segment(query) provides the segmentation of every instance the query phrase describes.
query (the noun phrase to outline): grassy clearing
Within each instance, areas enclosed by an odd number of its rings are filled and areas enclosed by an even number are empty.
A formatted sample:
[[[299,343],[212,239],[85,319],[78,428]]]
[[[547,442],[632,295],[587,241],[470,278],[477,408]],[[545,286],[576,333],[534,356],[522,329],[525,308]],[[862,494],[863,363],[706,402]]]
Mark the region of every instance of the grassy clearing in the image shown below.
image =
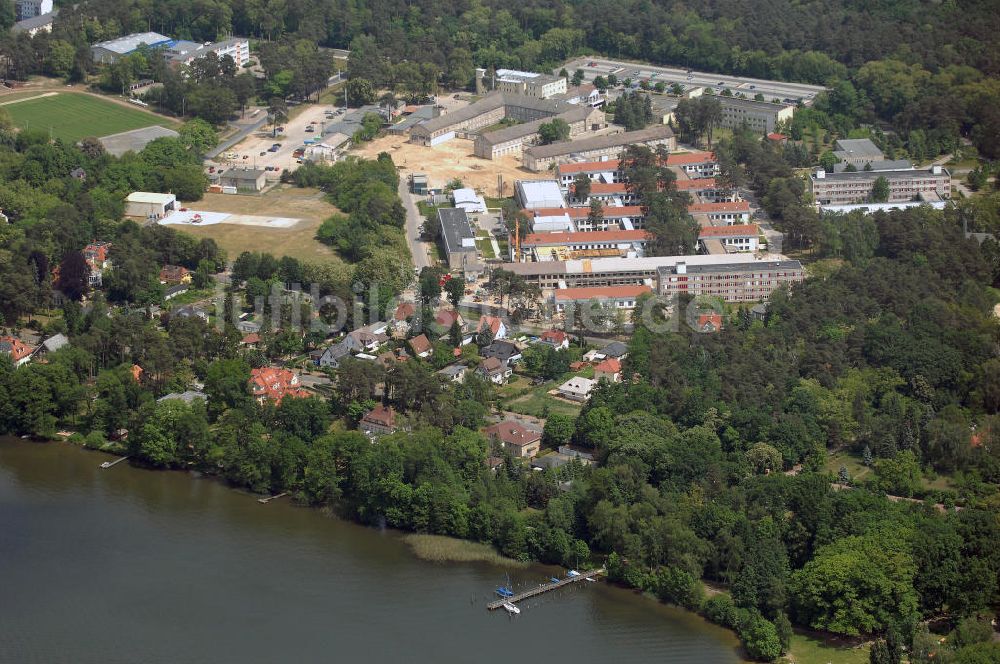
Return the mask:
[[[821,639],[813,635],[795,633],[792,638],[789,654],[782,660],[791,664],[867,664],[869,660],[869,647],[866,643],[858,647],[838,639]]]
[[[525,563],[503,556],[492,547],[482,543],[442,536],[423,534],[408,534],[403,536],[403,540],[410,546],[416,556],[423,560],[440,563],[455,562],[483,562],[511,567],[525,567]]]
[[[496,254],[492,246],[492,242],[487,238],[482,238],[477,240],[476,241],[476,245],[479,250],[485,259],[491,259],[496,258]]]
[[[327,202],[320,191],[280,186],[261,196],[206,194],[203,200],[191,204],[191,209],[263,216],[295,217],[303,220],[290,228],[268,228],[226,223],[203,226],[171,226],[179,231],[199,237],[211,237],[226,251],[229,259],[233,260],[243,251],[267,252],[279,257],[287,255],[305,261],[341,261],[331,249],[315,239],[316,232],[322,221],[339,212],[337,208]]]
[[[131,108],[95,96],[79,93],[59,93],[55,95],[27,100],[4,106],[16,125],[21,128],[51,131],[52,136],[68,142],[75,142],[87,136],[103,136],[156,125],[173,128],[178,124],[171,120],[137,108]]]
[[[825,470],[836,477],[841,466],[845,466],[851,477],[853,482],[860,482],[870,478],[869,477],[872,473],[872,469],[863,465],[859,458],[842,451],[828,456],[825,466]]]
[[[547,382],[531,390],[526,394],[512,399],[504,407],[513,412],[542,418],[547,409],[548,414],[556,413],[575,417],[579,415],[582,405],[555,398],[547,393],[558,384],[554,382]]]

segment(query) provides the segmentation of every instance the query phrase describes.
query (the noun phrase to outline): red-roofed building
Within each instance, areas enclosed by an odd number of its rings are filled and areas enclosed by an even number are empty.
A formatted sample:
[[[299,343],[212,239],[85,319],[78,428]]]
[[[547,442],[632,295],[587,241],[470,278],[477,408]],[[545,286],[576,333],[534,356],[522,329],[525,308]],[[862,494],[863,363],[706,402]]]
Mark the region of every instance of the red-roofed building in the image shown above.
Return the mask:
[[[714,313],[706,313],[698,315],[696,323],[698,330],[702,332],[714,333],[720,331],[723,325],[723,320],[721,314],[712,312]]]
[[[284,397],[303,398],[310,397],[309,393],[299,387],[298,375],[289,370],[273,367],[252,368],[250,382],[252,394],[261,405],[269,400],[279,404]]]
[[[694,203],[688,206],[688,212],[693,215],[699,214],[704,215],[711,221],[722,221],[728,224],[745,224],[750,222],[750,206],[747,201],[739,200],[734,201],[699,203]]]
[[[396,414],[393,408],[379,404],[374,408],[363,416],[359,424],[359,429],[366,434],[370,436],[389,435],[397,430]]]
[[[755,224],[741,224],[725,226],[703,226],[699,233],[699,240],[703,242],[710,239],[718,240],[730,251],[754,251],[758,250],[759,227]]]
[[[0,336],[0,354],[8,355],[16,368],[28,362],[34,350],[18,338],[11,336]]]
[[[476,329],[477,334],[481,333],[487,328],[492,335],[493,339],[501,339],[506,338],[507,333],[507,329],[503,321],[498,317],[486,315],[480,318],[478,325]]]
[[[590,210],[589,206],[580,206],[565,208],[542,208],[531,210],[533,218],[568,217],[576,227],[577,231],[584,232],[602,230],[618,230],[630,224],[633,228],[641,228],[644,222],[645,212],[641,206],[628,205],[622,206],[604,205],[602,212],[602,219],[595,224],[588,220]],[[538,231],[537,224],[534,230]]]
[[[788,139],[786,135],[779,133],[774,132],[767,134],[767,139],[772,142],[776,143],[781,144],[787,143]]]
[[[652,292],[650,287],[645,285],[623,285],[617,286],[582,287],[559,289],[554,291],[553,298],[557,312],[563,312],[568,303],[587,303],[593,300],[613,306],[617,309],[631,309],[635,307],[638,299],[641,295]]]
[[[606,358],[595,366],[594,380],[599,380],[604,379],[610,382],[615,383],[621,382],[621,378],[622,366],[620,361],[615,358]]]
[[[556,329],[550,329],[542,332],[539,338],[540,342],[550,345],[557,349],[564,349],[568,348],[570,339],[568,334],[565,331]]]
[[[424,358],[428,357],[433,354],[433,346],[424,333],[419,335],[410,339],[409,342],[413,352],[417,357]]]
[[[508,420],[489,426],[485,430],[488,440],[500,446],[504,450],[519,458],[531,458],[537,455],[540,450],[541,432],[528,428],[517,422]]]
[[[192,278],[189,270],[183,266],[171,265],[164,265],[160,271],[159,280],[161,284],[187,284],[191,282]]]
[[[522,239],[521,245],[523,253],[535,256],[536,260],[543,260],[552,254],[554,248],[577,252],[616,250],[622,256],[630,254],[642,257],[646,243],[652,238],[645,230],[607,230],[605,231],[570,232],[534,233],[529,234]]]
[[[248,334],[243,337],[240,343],[243,346],[250,348],[255,348],[261,343],[261,338],[259,334],[254,332]]]

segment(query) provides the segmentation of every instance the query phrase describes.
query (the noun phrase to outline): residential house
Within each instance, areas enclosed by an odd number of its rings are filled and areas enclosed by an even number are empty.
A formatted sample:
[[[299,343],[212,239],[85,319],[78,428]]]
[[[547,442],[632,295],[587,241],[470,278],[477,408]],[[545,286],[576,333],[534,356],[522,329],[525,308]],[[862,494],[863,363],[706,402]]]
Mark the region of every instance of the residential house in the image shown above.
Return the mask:
[[[64,335],[59,333],[44,340],[40,346],[35,351],[35,355],[43,355],[55,352],[61,348],[69,345],[69,339]]]
[[[606,358],[613,358],[621,361],[627,358],[628,354],[628,348],[626,344],[618,341],[614,341],[605,346],[600,352]]]
[[[485,358],[495,358],[501,361],[505,365],[510,365],[522,359],[522,353],[519,347],[510,341],[504,340],[498,340],[480,349],[480,355]]]
[[[341,360],[350,356],[350,349],[346,341],[334,344],[324,349],[315,360],[317,366],[334,369],[338,367]]]
[[[573,401],[584,402],[588,400],[590,393],[596,384],[595,380],[590,379],[578,376],[574,376],[558,387],[557,389],[559,396]]]
[[[170,315],[180,318],[198,318],[206,322],[209,320],[209,314],[204,310],[200,308],[189,305],[173,310]]]
[[[261,342],[261,338],[259,333],[254,332],[246,335],[241,339],[240,345],[247,348],[254,349],[258,347]]]
[[[391,434],[397,430],[396,414],[393,408],[380,404],[365,414],[360,421],[359,428],[365,434],[372,437]]]
[[[189,270],[183,266],[171,265],[164,265],[161,269],[159,276],[159,280],[161,284],[189,284],[193,280]]]
[[[559,349],[567,349],[569,346],[569,335],[564,331],[556,329],[550,329],[543,332],[542,333],[539,338],[540,343],[547,344],[558,350]]]
[[[388,324],[380,321],[354,330],[349,333],[345,339],[349,349],[354,352],[372,352],[378,349],[379,346],[387,342],[389,338],[386,333],[388,329]]]
[[[424,333],[410,339],[409,342],[411,349],[416,356],[422,358],[427,358],[433,354],[433,346]]]
[[[604,379],[610,382],[615,383],[621,382],[622,374],[622,363],[618,359],[612,358],[606,358],[595,366],[594,380],[598,381]]]
[[[506,338],[508,330],[501,318],[487,315],[480,318],[476,331],[479,334],[488,329],[494,339],[501,339]]]
[[[513,373],[511,369],[497,358],[486,358],[480,364],[476,371],[476,373],[485,379],[495,384],[503,384]]]
[[[290,370],[273,367],[262,367],[251,370],[250,384],[252,393],[255,399],[262,404],[268,401],[279,403],[284,397],[301,398],[310,397],[309,393],[299,387],[299,376]]]
[[[9,356],[15,367],[21,367],[29,361],[34,350],[18,338],[11,336],[0,336],[0,354],[4,354]]]
[[[698,331],[706,333],[714,333],[720,331],[723,325],[722,315],[718,313],[704,313],[698,315],[696,322],[696,327]]]
[[[486,437],[493,443],[498,445],[504,450],[519,458],[531,458],[537,455],[540,450],[541,439],[542,435],[540,431],[528,428],[518,422],[507,420],[490,426],[485,429]]]
[[[438,371],[437,374],[443,377],[449,382],[453,382],[460,383],[464,382],[465,376],[468,370],[468,366],[461,364],[454,364]]]

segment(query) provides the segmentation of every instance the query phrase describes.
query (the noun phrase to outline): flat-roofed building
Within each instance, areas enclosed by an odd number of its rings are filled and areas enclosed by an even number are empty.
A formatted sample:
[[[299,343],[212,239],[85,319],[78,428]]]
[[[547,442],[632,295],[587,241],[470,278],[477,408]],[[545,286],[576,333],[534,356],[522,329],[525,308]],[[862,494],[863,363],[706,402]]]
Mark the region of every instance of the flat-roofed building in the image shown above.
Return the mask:
[[[209,42],[201,43],[184,40],[171,41],[163,47],[163,57],[170,66],[190,65],[195,59],[206,57],[209,53],[214,53],[220,60],[227,56],[232,59],[237,68],[241,68],[248,63],[250,55],[249,40],[242,38],[230,38],[217,43]]]
[[[739,264],[749,267],[760,261],[752,255],[738,253],[719,256],[700,255],[629,258],[616,257],[542,262],[506,263],[501,267],[523,277],[529,283],[535,284],[545,290],[564,288],[599,286],[640,285],[652,283],[661,267],[666,266],[671,267],[678,262],[684,262],[688,265],[715,264]]]
[[[835,145],[837,149],[832,152],[843,164],[850,164],[860,170],[867,164],[884,160],[884,153],[869,139],[838,139]]]
[[[159,219],[175,209],[177,204],[176,195],[168,193],[142,192],[132,192],[126,199],[125,216],[136,219]]]
[[[172,41],[169,37],[155,32],[146,32],[144,33],[135,33],[114,39],[97,43],[91,46],[91,51],[94,62],[100,64],[113,64],[125,56],[135,51],[142,46],[157,48],[164,46]]]
[[[879,177],[887,181],[889,188],[888,202],[892,203],[923,200],[929,202],[949,199],[951,192],[951,174],[940,166],[936,165],[926,169],[912,169],[893,171],[864,171],[833,173],[827,173],[821,169],[814,171],[809,178],[809,189],[815,202],[820,205],[833,205],[865,203],[871,200],[874,186]]]
[[[19,22],[30,19],[49,14],[53,11],[53,0],[14,0],[14,5],[15,21]]]
[[[588,161],[569,161],[557,165],[557,173],[561,186],[566,190],[579,175],[587,175],[592,181],[611,183],[622,181],[621,165],[618,157],[621,150],[606,158]],[[678,152],[668,155],[667,162],[668,167],[677,169],[690,178],[713,178],[720,174],[715,152],[695,151],[693,152]]]
[[[699,233],[699,241],[704,245],[706,240],[714,239],[719,241],[727,251],[742,252],[755,252],[759,246],[759,227],[755,224],[740,224],[738,225],[714,226],[703,226]],[[706,252],[709,247],[705,246]]]
[[[729,302],[751,302],[766,301],[777,287],[802,281],[805,275],[801,262],[793,260],[765,260],[746,263],[733,263],[721,261],[725,256],[706,255],[709,261],[693,264],[688,260],[678,260],[672,265],[658,267],[656,281],[657,294],[665,298],[683,294],[717,297]]]
[[[607,230],[603,231],[535,233],[527,234],[521,241],[521,251],[537,260],[563,260],[570,257],[579,258],[589,254],[595,257],[603,255],[634,256],[639,257],[643,256],[645,244],[650,240],[650,234],[642,230]]]
[[[644,226],[645,213],[642,207],[629,205],[616,207],[607,206],[603,208],[601,218],[594,220],[590,220],[590,207],[546,208],[535,209],[530,211],[533,216],[533,232],[538,233],[569,230],[579,232],[640,229]],[[558,220],[555,228],[551,228],[553,220]]]
[[[662,125],[636,131],[587,138],[575,141],[564,142],[543,146],[534,146],[523,151],[523,165],[530,170],[537,172],[547,170],[553,166],[574,161],[584,160],[595,161],[605,157],[618,156],[624,148],[630,145],[642,144],[652,147],[663,145],[668,150],[676,149],[676,139],[670,127]]]
[[[496,69],[496,90],[507,93],[517,94],[546,99],[567,92],[567,80],[560,76],[508,69]]]
[[[774,132],[779,123],[785,120],[790,120],[793,116],[795,107],[791,104],[775,103],[718,95],[721,108],[721,117],[720,126],[726,128],[735,128],[746,126],[756,133],[765,134]]]
[[[477,256],[475,242],[475,235],[464,208],[438,208],[438,213],[441,229],[441,235],[448,264],[450,269],[463,269],[468,265],[476,262]]]
[[[520,180],[515,182],[515,200],[524,210],[530,210],[544,208],[566,208],[562,193],[557,183],[553,180]]]

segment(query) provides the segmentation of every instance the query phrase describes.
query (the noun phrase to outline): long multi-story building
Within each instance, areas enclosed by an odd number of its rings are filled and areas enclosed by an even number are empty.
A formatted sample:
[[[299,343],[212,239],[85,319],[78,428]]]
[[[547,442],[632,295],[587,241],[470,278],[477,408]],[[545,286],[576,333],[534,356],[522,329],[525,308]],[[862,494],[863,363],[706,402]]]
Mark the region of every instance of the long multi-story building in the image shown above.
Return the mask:
[[[577,260],[513,263],[505,263],[502,267],[523,277],[528,282],[536,285],[545,290],[564,288],[650,284],[657,278],[661,268],[674,269],[677,263],[683,263],[686,270],[696,266],[734,266],[728,273],[735,274],[756,274],[758,266],[778,262],[787,262],[783,256],[768,256],[761,259],[745,252],[717,255],[662,256],[638,258],[601,258]],[[793,276],[781,276],[780,280],[789,281]]]
[[[622,181],[621,165],[617,157],[604,160],[562,163],[557,166],[558,178],[563,189],[568,189],[578,176],[585,175],[595,182],[613,183]],[[676,168],[689,178],[695,180],[702,178],[715,178],[720,172],[714,152],[681,152],[669,154],[666,165],[671,168]]]
[[[571,139],[590,131],[597,130],[607,125],[604,111],[585,105],[573,105],[572,107],[550,118],[542,118],[480,134],[476,138],[474,144],[474,154],[482,158],[493,159],[506,155],[520,155],[524,147],[538,143],[541,139],[540,133],[542,125],[559,118],[568,124]]]
[[[936,165],[926,169],[911,169],[891,171],[866,171],[827,173],[822,169],[817,170],[812,173],[809,180],[809,188],[815,202],[820,205],[834,205],[870,202],[875,183],[881,177],[887,181],[889,189],[888,202],[893,203],[920,200],[931,202],[950,198],[951,190],[951,174],[940,166]]]
[[[681,257],[689,260],[677,260],[671,265],[663,265],[657,269],[656,293],[664,298],[682,294],[717,297],[729,302],[752,302],[767,301],[777,287],[802,281],[806,275],[800,262],[795,260],[764,260],[747,263],[729,262],[704,262],[695,264],[690,261],[691,257]],[[717,261],[726,256],[706,256]]]
[[[520,243],[522,252],[537,261],[552,260],[564,260],[568,258],[575,258],[609,256],[625,256],[642,257],[644,248],[650,237],[649,233],[642,230],[605,230],[599,231],[532,233],[525,236]]]
[[[590,219],[590,207],[540,208],[530,210],[533,231],[537,233],[554,232],[583,232],[617,230],[630,230],[641,229],[644,223],[645,213],[641,206],[630,206],[604,207],[598,219]]]
[[[113,64],[143,46],[154,48],[159,48],[169,44],[172,40],[167,36],[153,32],[136,33],[97,43],[91,46],[92,57],[94,62],[100,64]]]
[[[53,0],[14,0],[15,20],[18,22],[51,13],[53,10]]]
[[[554,166],[576,160],[597,160],[607,157],[617,157],[626,146],[640,144],[652,147],[663,145],[668,150],[676,150],[676,140],[673,132],[668,126],[657,126],[635,131],[595,137],[528,148],[523,152],[523,167],[536,172],[547,170]]]
[[[497,124],[506,118],[522,123],[530,123],[540,119],[548,119],[578,107],[565,102],[539,98],[521,94],[494,91],[472,104],[417,124],[410,131],[410,142],[431,146],[439,144],[456,137],[468,137],[483,129]]]
[[[750,222],[750,204],[746,201],[738,200],[734,201],[705,203],[694,203],[688,206],[688,212],[695,216],[704,215],[710,222],[723,222],[727,224],[738,224]]]
[[[249,61],[250,55],[249,40],[240,38],[233,38],[218,42],[200,43],[182,40],[172,41],[163,47],[163,55],[168,64],[172,66],[189,65],[195,60],[206,56],[210,53],[214,53],[220,60],[226,56],[230,57],[238,68],[244,67]]]
[[[795,106],[788,104],[782,104],[718,95],[721,108],[721,117],[720,126],[727,128],[737,128],[741,126],[746,126],[754,132],[762,134],[774,132],[778,124],[793,117]]]

